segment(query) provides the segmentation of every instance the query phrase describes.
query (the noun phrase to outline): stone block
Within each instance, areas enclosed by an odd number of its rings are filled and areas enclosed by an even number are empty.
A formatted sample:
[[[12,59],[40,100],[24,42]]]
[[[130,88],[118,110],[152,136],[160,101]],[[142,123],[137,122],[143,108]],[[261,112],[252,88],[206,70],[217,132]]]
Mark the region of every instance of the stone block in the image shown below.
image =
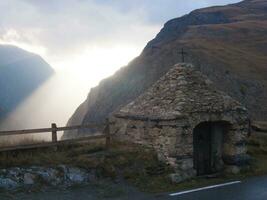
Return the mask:
[[[238,166],[232,165],[234,166],[227,166],[225,169],[225,173],[230,174],[239,174],[240,172],[240,168]]]
[[[191,158],[188,159],[178,160],[177,163],[178,168],[182,170],[186,170],[193,169],[193,159],[189,159]]]
[[[23,179],[24,184],[27,185],[33,185],[34,183],[34,179],[36,178],[35,175],[34,175],[30,173],[25,173]]]
[[[224,154],[223,159],[224,163],[228,165],[234,165],[241,166],[248,165],[250,163],[251,157],[249,155],[245,154],[238,154],[240,155],[225,156]]]
[[[2,178],[1,176],[0,181],[0,188],[7,189],[14,189],[18,187],[18,183],[15,181],[9,178]]]
[[[190,179],[196,176],[196,171],[192,169],[193,170],[179,171],[178,171],[169,175],[169,177],[172,183],[180,183]]]

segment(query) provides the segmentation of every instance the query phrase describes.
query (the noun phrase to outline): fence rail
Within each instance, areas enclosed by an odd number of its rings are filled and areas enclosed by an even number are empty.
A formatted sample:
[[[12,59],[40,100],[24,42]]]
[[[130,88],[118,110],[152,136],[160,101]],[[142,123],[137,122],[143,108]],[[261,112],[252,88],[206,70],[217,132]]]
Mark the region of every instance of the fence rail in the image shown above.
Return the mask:
[[[24,149],[28,149],[46,147],[62,145],[67,144],[71,144],[77,142],[93,140],[100,139],[106,139],[106,148],[109,148],[110,142],[110,135],[109,124],[108,119],[105,124],[90,124],[73,126],[59,127],[54,123],[51,124],[51,128],[30,129],[20,130],[4,131],[0,131],[0,141],[2,136],[23,135],[32,134],[47,133],[51,132],[51,141],[39,143],[27,144],[17,145],[13,145],[2,147],[0,147],[0,152],[5,151],[17,150]],[[66,131],[70,130],[87,129],[85,128],[96,129],[102,129],[102,134],[86,136],[87,137],[82,137],[70,139],[62,140],[58,140],[58,131]]]
[[[17,130],[7,131],[0,131],[0,136],[13,135],[28,134],[37,133],[52,132],[53,129],[56,129],[56,131],[61,131],[72,130],[84,128],[102,128],[103,126],[104,125],[94,124],[89,124],[83,125],[71,126],[61,127],[57,127],[55,123],[54,122],[51,126],[51,128],[47,128],[33,129]]]

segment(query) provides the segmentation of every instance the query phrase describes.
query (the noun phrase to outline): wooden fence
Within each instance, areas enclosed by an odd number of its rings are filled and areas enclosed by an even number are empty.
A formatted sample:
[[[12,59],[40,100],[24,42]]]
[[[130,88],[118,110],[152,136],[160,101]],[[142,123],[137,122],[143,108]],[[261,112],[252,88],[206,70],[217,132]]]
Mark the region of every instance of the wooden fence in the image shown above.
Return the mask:
[[[2,147],[0,147],[0,152],[5,151],[17,150],[26,149],[40,148],[45,147],[50,147],[54,146],[56,147],[60,145],[71,144],[78,142],[85,141],[100,139],[105,139],[105,142],[106,148],[109,148],[111,139],[110,137],[110,133],[109,124],[107,120],[106,123],[101,125],[97,124],[90,124],[74,126],[59,127],[54,123],[51,124],[51,128],[30,129],[24,130],[1,131],[0,132],[0,142],[1,140],[1,136],[25,135],[29,134],[49,133],[51,133],[51,141],[28,144],[13,145]],[[102,129],[101,134],[94,135],[90,135],[85,137],[74,138],[72,139],[58,140],[58,131],[60,131],[79,130],[77,129]]]

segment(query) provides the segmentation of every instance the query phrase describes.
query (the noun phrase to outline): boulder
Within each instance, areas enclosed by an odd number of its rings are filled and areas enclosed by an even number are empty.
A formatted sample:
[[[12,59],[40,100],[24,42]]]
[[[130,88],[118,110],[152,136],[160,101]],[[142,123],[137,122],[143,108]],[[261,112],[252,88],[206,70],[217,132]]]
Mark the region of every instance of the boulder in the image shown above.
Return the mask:
[[[81,183],[87,180],[87,174],[84,170],[77,168],[69,168],[69,170],[67,174],[66,175],[69,181],[73,183]]]
[[[232,165],[234,166],[227,166],[225,170],[226,173],[231,174],[239,174],[240,172],[240,168],[238,166]]]
[[[188,180],[196,176],[196,171],[192,169],[191,170],[183,171],[176,171],[176,172],[169,175],[169,177],[172,183],[180,183],[184,181]]]
[[[36,177],[36,176],[30,173],[25,173],[23,179],[24,184],[27,185],[33,185],[34,184],[34,180]]]
[[[9,178],[0,178],[0,188],[7,189],[14,189],[18,187],[19,186],[17,182]]]

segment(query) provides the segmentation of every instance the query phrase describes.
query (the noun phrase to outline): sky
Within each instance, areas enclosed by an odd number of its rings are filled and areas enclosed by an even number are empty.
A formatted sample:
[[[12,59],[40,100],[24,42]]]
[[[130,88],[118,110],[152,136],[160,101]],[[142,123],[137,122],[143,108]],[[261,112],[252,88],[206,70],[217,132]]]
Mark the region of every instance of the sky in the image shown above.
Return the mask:
[[[11,124],[11,128],[14,128],[14,122],[20,122],[20,124],[28,124],[27,128],[44,126],[50,122],[45,119],[50,115],[50,120],[64,125],[68,119],[81,102],[84,101],[91,87],[96,86],[101,79],[111,75],[121,67],[125,65],[135,57],[139,55],[148,42],[153,39],[167,21],[173,18],[182,16],[195,9],[215,5],[223,5],[240,1],[238,0],[189,0],[185,1],[179,0],[7,0],[0,0],[0,44],[11,44],[40,55],[55,69],[57,76],[52,78],[29,97],[9,116],[9,121],[4,124]],[[37,118],[41,120],[33,124],[33,119]],[[55,94],[53,101],[51,101],[51,93]],[[34,112],[34,115],[28,114]],[[27,123],[24,120],[27,119]]]

